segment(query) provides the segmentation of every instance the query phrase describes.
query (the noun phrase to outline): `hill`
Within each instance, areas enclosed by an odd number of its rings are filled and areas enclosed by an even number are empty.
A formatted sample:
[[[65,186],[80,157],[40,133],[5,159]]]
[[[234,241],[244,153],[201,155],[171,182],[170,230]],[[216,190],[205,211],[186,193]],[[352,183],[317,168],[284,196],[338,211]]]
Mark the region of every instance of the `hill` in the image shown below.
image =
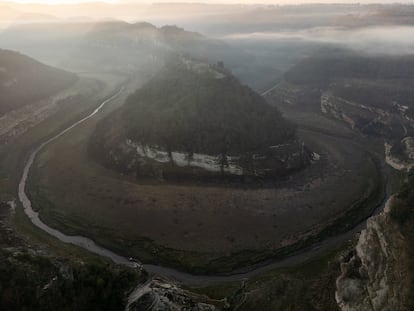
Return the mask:
[[[93,22],[41,23],[17,24],[10,27],[0,35],[3,46],[9,49],[21,51],[49,64],[73,71],[115,71],[123,73],[134,73],[138,71],[147,71],[160,65],[172,53],[178,53],[189,54],[195,57],[215,62],[222,61],[244,82],[255,88],[266,85],[275,79],[275,71],[280,74],[275,65],[269,65],[269,61],[264,62],[262,57],[258,58],[243,47],[237,47],[219,40],[210,38],[195,32],[188,31],[173,25],[158,27],[146,22],[129,23],[121,21],[114,20],[110,21]]]
[[[285,74],[285,79],[289,82],[297,84],[301,84],[312,85],[320,87],[327,87],[329,84],[342,81],[346,79],[370,79],[374,80],[383,79],[409,79],[413,77],[414,62],[412,56],[400,56],[364,54],[348,50],[336,49],[327,49],[318,52],[317,54],[307,58],[295,65],[290,71]]]
[[[378,54],[366,54],[340,49],[327,49],[306,59],[294,66],[290,71],[285,74],[284,79],[275,89],[270,96],[275,102],[301,105],[303,109],[309,109],[320,112],[345,122],[352,128],[368,135],[372,135],[393,140],[399,140],[406,136],[412,136],[414,132],[414,105],[412,101],[414,94],[414,57],[410,55],[401,55],[397,56]]]
[[[25,105],[52,95],[72,84],[76,79],[75,75],[43,64],[33,59],[13,51],[5,50],[0,49],[0,116],[9,111],[16,109]]]
[[[212,61],[227,60],[235,57],[235,50],[221,41],[208,38],[198,33],[185,30],[174,25],[166,25],[161,27],[157,27],[152,24],[145,22],[129,23],[121,21],[99,22],[91,28],[80,41],[78,49],[74,51],[73,58],[86,57],[89,63],[102,66],[114,70],[131,71],[137,68],[141,68],[149,63],[153,64],[166,59],[173,53],[181,53],[188,54],[198,58],[208,58]]]
[[[194,169],[227,175],[272,176],[300,167],[306,163],[305,151],[301,143],[296,140],[295,127],[283,118],[277,109],[268,105],[261,96],[242,84],[220,64],[214,65],[187,59],[176,59],[168,64],[161,72],[142,88],[137,91],[128,98],[124,107],[99,125],[95,135],[95,149],[104,146],[107,150],[103,153],[109,155],[113,159],[121,157],[119,145],[125,145],[126,149],[135,149],[139,159],[131,166],[141,171],[151,168],[151,176],[156,171],[165,178],[170,173],[174,175],[183,175],[186,168],[191,167],[190,175],[194,173]],[[116,161],[122,166],[125,161]],[[131,169],[130,160],[126,161]],[[174,169],[180,167],[179,173]],[[174,173],[168,170],[173,169]]]

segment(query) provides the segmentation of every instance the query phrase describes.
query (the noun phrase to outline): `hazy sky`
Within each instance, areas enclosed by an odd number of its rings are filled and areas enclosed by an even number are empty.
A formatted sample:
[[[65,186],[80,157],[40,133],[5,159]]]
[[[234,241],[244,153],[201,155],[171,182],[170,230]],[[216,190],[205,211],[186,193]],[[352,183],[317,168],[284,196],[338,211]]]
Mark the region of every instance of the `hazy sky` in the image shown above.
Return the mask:
[[[241,3],[250,4],[255,3],[278,4],[286,4],[309,3],[362,3],[360,4],[369,3],[414,3],[414,0],[108,0],[104,1],[90,0],[0,0],[0,3],[14,2],[23,3],[46,3],[50,4],[69,3],[92,2],[99,2],[120,3],[131,2],[140,3],[163,2],[183,2],[224,3]]]

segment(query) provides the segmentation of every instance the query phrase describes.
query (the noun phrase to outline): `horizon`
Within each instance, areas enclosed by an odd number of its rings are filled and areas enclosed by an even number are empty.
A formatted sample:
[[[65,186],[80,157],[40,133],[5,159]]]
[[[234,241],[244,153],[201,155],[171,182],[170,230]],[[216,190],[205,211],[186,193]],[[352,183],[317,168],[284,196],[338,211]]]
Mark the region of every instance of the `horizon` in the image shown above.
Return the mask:
[[[76,5],[88,3],[90,4],[95,3],[100,3],[116,5],[134,4],[143,5],[164,3],[162,4],[223,4],[246,5],[292,5],[315,4],[358,4],[362,5],[371,4],[414,4],[414,0],[400,0],[396,1],[392,0],[364,0],[360,1],[354,0],[340,0],[336,1],[328,0],[300,0],[296,1],[286,0],[211,0],[196,0],[198,1],[188,0],[173,1],[167,0],[146,0],[142,1],[126,0],[103,0],[99,1],[93,0],[0,0],[0,4],[19,5]]]

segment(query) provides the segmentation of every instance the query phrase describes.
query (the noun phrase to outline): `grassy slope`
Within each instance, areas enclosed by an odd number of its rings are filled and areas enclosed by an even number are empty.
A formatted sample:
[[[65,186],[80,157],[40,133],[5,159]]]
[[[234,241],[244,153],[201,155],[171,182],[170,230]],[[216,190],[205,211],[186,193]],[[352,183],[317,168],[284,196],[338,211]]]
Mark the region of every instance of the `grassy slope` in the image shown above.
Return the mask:
[[[68,87],[76,81],[76,75],[54,68],[47,66],[19,53],[7,50],[0,49],[0,115],[9,111],[52,95]]]

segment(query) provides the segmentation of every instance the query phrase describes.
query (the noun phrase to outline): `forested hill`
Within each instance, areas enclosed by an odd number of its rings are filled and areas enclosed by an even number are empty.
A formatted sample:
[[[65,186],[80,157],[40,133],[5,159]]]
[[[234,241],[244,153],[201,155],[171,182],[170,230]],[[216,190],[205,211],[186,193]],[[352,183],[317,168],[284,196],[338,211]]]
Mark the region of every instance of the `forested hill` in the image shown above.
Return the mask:
[[[273,100],[293,104],[298,104],[318,111],[322,109],[323,111],[330,110],[327,105],[336,107],[337,116],[344,115],[352,118],[353,127],[364,127],[368,124],[378,124],[378,120],[384,119],[385,114],[392,114],[396,117],[409,121],[414,117],[414,104],[412,100],[414,93],[414,55],[400,55],[370,54],[337,48],[333,49],[322,49],[318,53],[303,60],[294,66],[284,75],[284,79],[273,92]],[[372,115],[375,109],[379,114]],[[357,113],[354,107],[359,107]],[[402,128],[397,123],[396,128]],[[385,134],[381,131],[380,136]]]
[[[176,60],[171,63],[145,86],[129,97],[123,109],[123,117],[125,121],[127,137],[146,145],[159,146],[168,151],[177,151],[211,154],[225,154],[229,155],[264,150],[270,146],[281,144],[295,138],[295,127],[284,119],[276,108],[269,106],[261,96],[242,84],[230,73],[220,65],[213,65],[187,60]]]
[[[396,80],[409,79],[413,79],[414,63],[414,57],[410,55],[405,56],[377,55],[370,55],[351,51],[343,49],[326,49],[318,52],[318,54],[305,59],[294,66],[285,74],[285,78],[288,82],[300,85],[310,85],[323,88],[328,86],[332,83],[349,79],[370,79],[374,80],[383,79]]]
[[[76,75],[40,63],[33,59],[13,51],[0,49],[0,116],[7,112],[54,94],[67,87],[73,83],[76,79]]]

